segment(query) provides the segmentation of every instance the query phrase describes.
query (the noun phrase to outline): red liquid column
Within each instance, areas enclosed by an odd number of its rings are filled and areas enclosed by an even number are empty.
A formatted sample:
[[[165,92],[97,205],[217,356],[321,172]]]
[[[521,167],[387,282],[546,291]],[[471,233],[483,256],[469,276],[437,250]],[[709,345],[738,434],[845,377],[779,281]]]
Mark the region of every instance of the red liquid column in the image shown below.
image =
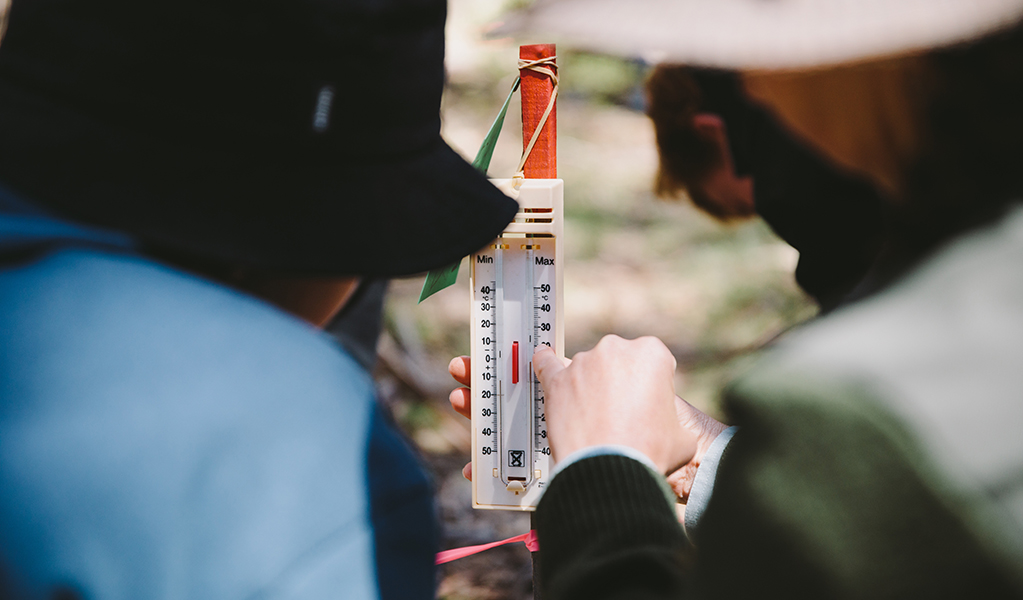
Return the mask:
[[[519,342],[515,341],[512,345],[512,383],[517,384],[519,380]]]

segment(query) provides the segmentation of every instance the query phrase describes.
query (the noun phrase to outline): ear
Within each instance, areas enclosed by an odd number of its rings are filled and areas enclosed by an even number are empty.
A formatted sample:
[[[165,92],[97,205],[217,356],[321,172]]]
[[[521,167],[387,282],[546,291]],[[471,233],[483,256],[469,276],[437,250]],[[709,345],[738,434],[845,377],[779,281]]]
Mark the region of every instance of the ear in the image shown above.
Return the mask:
[[[725,217],[745,217],[754,215],[753,181],[751,176],[737,177],[726,131],[726,124],[720,116],[712,113],[698,113],[693,116],[693,127],[705,139],[711,142],[719,153],[720,159],[700,184],[699,193],[720,207]]]
[[[696,113],[693,117],[693,127],[703,138],[712,142],[718,150],[721,159],[720,163],[723,168],[734,176],[735,171],[729,143],[726,132],[726,125],[723,119],[718,115],[710,113]]]

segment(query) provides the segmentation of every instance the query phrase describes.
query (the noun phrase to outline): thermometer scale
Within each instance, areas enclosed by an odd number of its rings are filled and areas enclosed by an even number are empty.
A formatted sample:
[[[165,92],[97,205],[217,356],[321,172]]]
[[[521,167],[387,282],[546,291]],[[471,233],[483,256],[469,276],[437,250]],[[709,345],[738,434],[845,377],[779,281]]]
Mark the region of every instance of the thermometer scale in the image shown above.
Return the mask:
[[[519,210],[514,220],[493,243],[471,256],[472,352],[473,507],[489,509],[534,510],[549,478],[550,450],[547,440],[544,393],[532,369],[533,352],[543,345],[552,347],[559,356],[564,356],[563,301],[563,185],[560,179],[494,179],[494,184],[519,201]]]

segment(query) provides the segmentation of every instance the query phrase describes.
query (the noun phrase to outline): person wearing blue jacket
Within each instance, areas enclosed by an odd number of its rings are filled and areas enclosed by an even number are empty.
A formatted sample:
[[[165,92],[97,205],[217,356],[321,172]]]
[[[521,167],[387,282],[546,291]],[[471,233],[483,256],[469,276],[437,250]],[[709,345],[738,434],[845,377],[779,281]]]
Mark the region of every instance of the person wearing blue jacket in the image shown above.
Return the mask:
[[[513,216],[516,206],[445,145],[439,135],[439,104],[443,83],[444,0],[290,2],[185,0],[172,3],[136,3],[123,0],[13,0],[0,46],[0,587],[2,598],[432,598],[437,531],[429,481],[411,451],[377,407],[371,378],[358,362],[318,328],[342,309],[362,279],[406,275],[449,264],[493,239]]]

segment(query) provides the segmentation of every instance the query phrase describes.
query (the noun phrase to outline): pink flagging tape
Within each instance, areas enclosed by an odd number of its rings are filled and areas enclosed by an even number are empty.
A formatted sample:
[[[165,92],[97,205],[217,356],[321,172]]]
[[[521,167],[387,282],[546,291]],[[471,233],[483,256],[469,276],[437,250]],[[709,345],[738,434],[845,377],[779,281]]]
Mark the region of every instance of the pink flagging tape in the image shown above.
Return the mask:
[[[443,564],[502,545],[523,541],[530,553],[539,551],[539,545],[537,539],[535,530],[530,530],[529,532],[500,541],[485,544],[452,549],[443,551],[436,554],[436,564]]]

